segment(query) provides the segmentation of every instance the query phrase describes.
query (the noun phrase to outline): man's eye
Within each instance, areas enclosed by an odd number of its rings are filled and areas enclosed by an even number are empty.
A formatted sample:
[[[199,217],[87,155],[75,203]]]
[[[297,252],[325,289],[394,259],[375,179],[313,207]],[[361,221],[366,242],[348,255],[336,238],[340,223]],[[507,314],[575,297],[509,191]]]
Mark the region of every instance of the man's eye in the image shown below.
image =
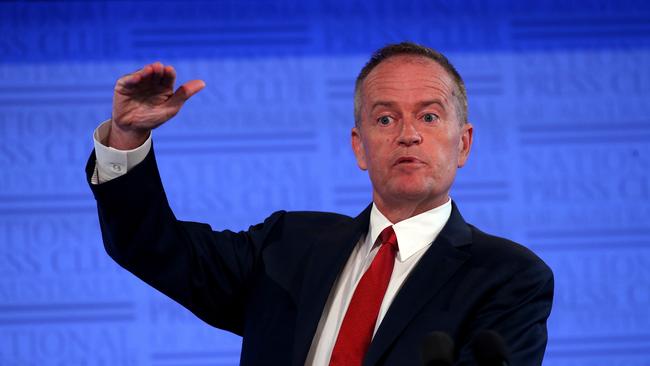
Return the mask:
[[[383,117],[379,117],[377,120],[380,125],[387,125],[391,123],[392,122],[392,118],[388,116],[381,116]]]
[[[438,116],[432,113],[428,113],[423,116],[423,120],[426,122],[435,122],[437,119],[438,121]]]

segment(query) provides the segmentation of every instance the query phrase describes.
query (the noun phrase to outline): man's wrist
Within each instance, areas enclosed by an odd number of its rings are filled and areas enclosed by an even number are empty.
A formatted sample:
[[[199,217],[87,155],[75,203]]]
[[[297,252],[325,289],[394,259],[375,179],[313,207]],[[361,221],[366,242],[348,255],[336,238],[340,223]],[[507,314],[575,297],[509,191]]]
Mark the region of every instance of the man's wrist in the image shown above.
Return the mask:
[[[120,150],[132,150],[142,146],[149,137],[151,131],[147,130],[138,130],[134,129],[130,130],[126,130],[119,127],[112,121],[111,121],[108,134],[107,133],[106,141],[101,141],[104,145]]]

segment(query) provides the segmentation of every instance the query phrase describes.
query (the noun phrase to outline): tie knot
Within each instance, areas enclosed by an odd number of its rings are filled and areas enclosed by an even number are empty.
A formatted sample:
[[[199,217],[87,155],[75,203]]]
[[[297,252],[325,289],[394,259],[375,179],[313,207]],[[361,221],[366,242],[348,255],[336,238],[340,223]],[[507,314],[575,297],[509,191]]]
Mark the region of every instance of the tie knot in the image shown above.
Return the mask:
[[[381,232],[379,237],[381,241],[381,245],[386,244],[390,245],[393,249],[397,251],[398,249],[397,243],[397,239],[396,235],[392,226],[388,226],[390,227],[387,227]]]

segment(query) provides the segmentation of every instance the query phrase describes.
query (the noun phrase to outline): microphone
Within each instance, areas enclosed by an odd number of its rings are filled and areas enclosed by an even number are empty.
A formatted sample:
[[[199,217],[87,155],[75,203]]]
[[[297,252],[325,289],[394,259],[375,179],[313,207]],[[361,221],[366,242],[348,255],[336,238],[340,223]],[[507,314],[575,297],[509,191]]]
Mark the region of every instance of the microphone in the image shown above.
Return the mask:
[[[450,366],[453,364],[454,342],[446,333],[439,331],[435,331],[428,334],[423,340],[421,348],[422,361],[423,361],[422,365],[427,366]]]
[[[509,355],[504,341],[502,338],[497,332],[489,330],[481,330],[474,338],[471,345],[477,365],[482,366],[508,366]]]

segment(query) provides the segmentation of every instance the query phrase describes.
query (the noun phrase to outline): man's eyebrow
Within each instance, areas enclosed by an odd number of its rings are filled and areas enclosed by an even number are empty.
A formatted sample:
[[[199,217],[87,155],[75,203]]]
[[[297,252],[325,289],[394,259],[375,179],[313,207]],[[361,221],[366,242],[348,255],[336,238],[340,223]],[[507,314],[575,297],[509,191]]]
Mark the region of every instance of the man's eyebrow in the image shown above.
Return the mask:
[[[443,102],[439,99],[434,99],[430,100],[427,100],[417,103],[417,106],[420,108],[428,107],[429,106],[435,104],[439,105],[443,110],[445,110],[445,106]]]
[[[419,102],[415,105],[419,108],[422,108],[427,107],[431,105],[437,104],[438,105],[444,110],[446,110],[445,107],[444,103],[439,99],[433,99],[431,100],[427,100]],[[371,109],[372,110],[379,107],[385,107],[390,108],[394,107],[397,103],[390,101],[381,101],[381,100],[372,104]]]
[[[373,110],[378,107],[389,107],[387,108],[393,107],[397,104],[396,103],[389,101],[378,101],[374,103],[373,103],[371,107],[371,110]]]

